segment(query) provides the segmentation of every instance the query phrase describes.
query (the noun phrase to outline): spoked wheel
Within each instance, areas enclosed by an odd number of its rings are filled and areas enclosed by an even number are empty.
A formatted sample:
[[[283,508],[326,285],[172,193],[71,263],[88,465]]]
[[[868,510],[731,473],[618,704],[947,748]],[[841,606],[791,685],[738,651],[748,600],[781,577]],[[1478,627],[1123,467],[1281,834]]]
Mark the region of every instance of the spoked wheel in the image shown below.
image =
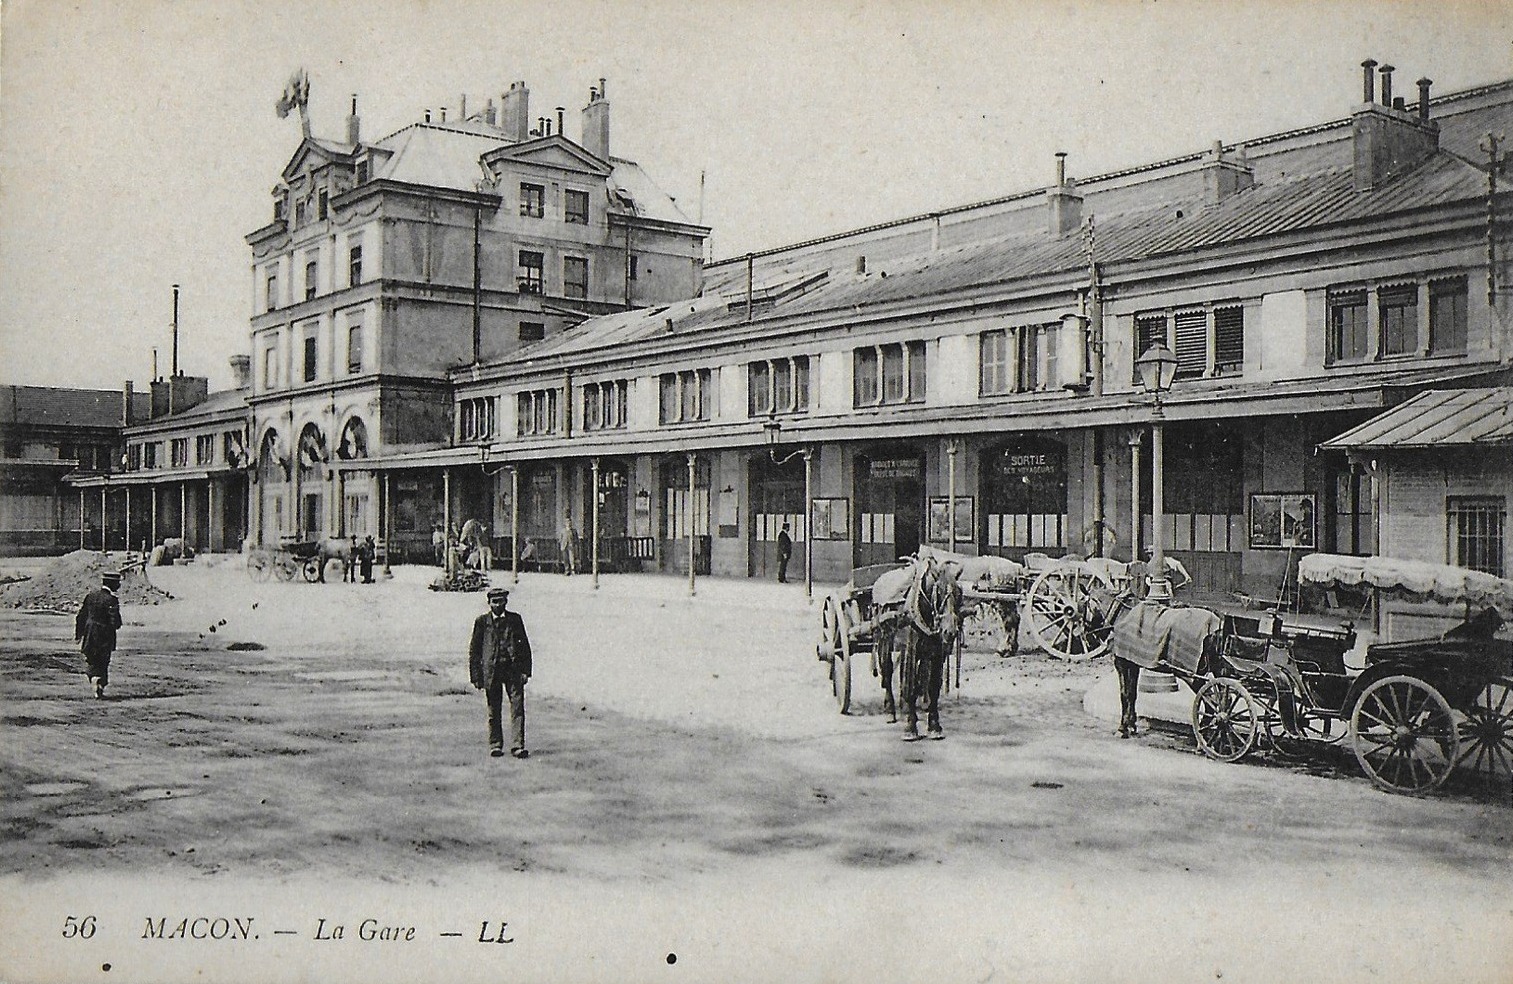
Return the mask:
[[[1206,756],[1219,761],[1234,762],[1248,754],[1255,745],[1261,726],[1261,715],[1257,703],[1244,685],[1237,680],[1226,678],[1213,678],[1204,683],[1196,693],[1192,714],[1193,729],[1198,745]]]
[[[273,565],[271,557],[267,553],[253,552],[248,555],[247,562],[248,574],[254,582],[267,582],[273,574]]]
[[[299,575],[299,566],[293,558],[285,556],[280,556],[273,561],[273,572],[278,581],[289,582]]]
[[[1496,678],[1489,682],[1465,709],[1457,727],[1460,749],[1457,765],[1491,777],[1503,778],[1513,775],[1513,678]]]
[[[1029,593],[1026,615],[1032,635],[1044,651],[1065,659],[1080,660],[1096,656],[1107,650],[1113,626],[1105,623],[1103,607],[1098,603],[1097,592],[1111,592],[1111,587],[1100,576],[1084,566],[1070,564],[1047,569],[1034,581]]]
[[[837,623],[839,644],[831,662],[831,676],[832,688],[839,707],[840,713],[844,715],[849,713],[852,689],[852,666],[853,646],[850,636],[851,622],[844,609],[839,609]]]
[[[301,566],[301,570],[303,577],[306,582],[313,583],[319,580],[321,572],[321,560],[317,557],[313,557],[305,560]]]
[[[1420,678],[1400,675],[1380,679],[1364,689],[1351,715],[1351,734],[1357,759],[1375,784],[1393,793],[1419,794],[1431,791],[1442,783],[1457,762],[1459,741],[1455,723],[1447,702],[1437,689]]]
[[[827,597],[823,604],[819,634],[816,644],[816,656],[818,660],[827,663],[831,662],[839,648],[838,608],[833,597]]]

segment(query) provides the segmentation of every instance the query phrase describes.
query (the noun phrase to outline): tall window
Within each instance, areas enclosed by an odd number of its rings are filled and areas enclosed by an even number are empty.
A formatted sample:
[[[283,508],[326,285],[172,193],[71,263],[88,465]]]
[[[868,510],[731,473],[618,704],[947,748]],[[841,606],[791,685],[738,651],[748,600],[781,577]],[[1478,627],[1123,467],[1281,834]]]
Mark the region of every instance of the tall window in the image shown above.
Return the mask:
[[[1465,353],[1467,342],[1467,279],[1462,277],[1431,281],[1429,289],[1430,352],[1437,353]]]
[[[360,374],[363,369],[363,328],[361,324],[349,326],[348,339],[347,370],[349,374]]]
[[[214,463],[215,445],[215,435],[211,434],[197,436],[195,440],[195,462],[197,466],[209,465]]]
[[[1365,359],[1368,353],[1368,335],[1366,293],[1361,289],[1331,291],[1327,299],[1329,335],[1328,340],[1329,361],[1348,361]]]
[[[810,372],[808,355],[782,358],[748,363],[748,414],[753,417],[764,416],[771,412],[783,413],[806,410],[809,404]]]
[[[855,406],[922,402],[925,397],[926,377],[925,348],[922,340],[876,346],[867,346],[854,350],[853,365],[854,374],[853,397]]]
[[[1059,377],[1058,362],[1059,351],[1057,344],[1059,325],[1027,325],[1015,329],[1018,369],[1015,384],[1019,392],[1032,392],[1055,388]]]
[[[1011,392],[1009,349],[1009,333],[1005,328],[982,332],[980,339],[980,370],[979,391],[982,396],[1002,395]]]
[[[278,277],[276,270],[272,270],[267,275],[265,283],[265,306],[268,311],[276,310],[279,306]]]
[[[1378,302],[1382,349],[1382,354],[1387,356],[1417,353],[1419,346],[1418,317],[1418,288],[1416,284],[1381,287],[1378,292]]]
[[[530,183],[521,183],[519,187],[520,197],[520,215],[539,218],[544,215],[544,186]]]
[[[564,193],[564,222],[571,224],[589,225],[589,196],[587,192],[567,189]]]
[[[1244,363],[1244,308],[1239,306],[1215,308],[1214,313],[1214,370],[1216,374],[1226,374],[1242,372]]]
[[[142,464],[142,444],[133,444],[128,447],[128,457],[127,466],[128,470],[137,470],[141,468]]]
[[[160,442],[147,442],[142,445],[142,460],[144,469],[154,469],[159,467],[159,452]]]
[[[304,337],[303,346],[303,378],[305,382],[311,382],[316,379],[317,369],[317,338],[313,335]]]
[[[463,399],[459,404],[459,438],[464,441],[486,440],[493,436],[495,428],[495,400],[490,397]]]
[[[180,468],[188,467],[189,461],[189,441],[187,437],[171,439],[171,467]]]
[[[563,268],[564,296],[568,298],[579,299],[586,299],[588,290],[588,260],[584,258],[568,256],[563,259]]]
[[[362,281],[362,245],[353,245],[349,251],[349,286],[358,286]]]
[[[322,221],[327,220],[329,213],[329,196],[327,190],[323,189],[318,193],[317,210],[317,218]]]
[[[1339,554],[1366,555],[1372,551],[1373,535],[1373,521],[1370,473],[1359,465],[1335,471],[1333,487],[1333,524],[1331,550]],[[1326,543],[1329,533],[1326,529]]]
[[[662,374],[659,378],[659,419],[662,424],[707,420],[711,419],[714,402],[713,375],[709,368]]]
[[[1203,377],[1207,369],[1208,349],[1208,315],[1204,309],[1175,312],[1173,317],[1175,352],[1177,363],[1175,379]]]
[[[624,428],[626,424],[627,410],[628,384],[626,380],[620,379],[586,384],[583,388],[583,428],[587,431]]]
[[[314,257],[307,259],[305,267],[305,300],[310,300],[316,297],[318,278],[318,260]]]
[[[520,293],[541,294],[543,287],[544,253],[538,251],[522,250],[518,253],[519,261],[519,268],[517,274],[517,282]]]
[[[542,389],[541,390],[523,391],[517,394],[517,436],[533,436],[554,433],[558,428],[558,389]]]
[[[270,346],[264,350],[263,377],[263,382],[265,390],[275,388],[277,384],[277,348]]]
[[[1474,497],[1448,497],[1446,503],[1448,544],[1447,559],[1450,564],[1504,577],[1506,506],[1505,499],[1500,496],[1478,496]]]

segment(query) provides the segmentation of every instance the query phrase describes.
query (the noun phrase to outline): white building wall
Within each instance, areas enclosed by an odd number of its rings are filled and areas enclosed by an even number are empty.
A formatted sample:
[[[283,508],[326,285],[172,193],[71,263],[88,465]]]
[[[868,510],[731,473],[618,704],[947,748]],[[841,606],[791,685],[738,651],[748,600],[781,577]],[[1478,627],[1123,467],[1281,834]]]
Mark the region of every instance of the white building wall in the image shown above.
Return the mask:
[[[1260,323],[1255,333],[1246,324],[1246,378],[1267,379],[1290,378],[1306,374],[1308,369],[1307,329],[1308,325],[1306,293],[1300,290],[1263,294],[1260,309]]]
[[[633,431],[643,431],[656,428],[658,424],[658,381],[656,376],[642,376],[629,380],[627,398],[627,429]]]
[[[851,409],[850,386],[851,353],[846,351],[820,353],[817,370],[812,375],[812,383],[818,383],[817,396],[814,405],[816,411],[822,413],[845,413]]]
[[[977,398],[977,335],[947,335],[936,340],[933,353],[927,353],[927,359],[934,357],[928,368],[929,374],[926,391],[926,404],[932,406],[959,405],[973,403]]]
[[[720,366],[718,389],[719,404],[716,418],[728,421],[740,420],[746,416],[748,407],[748,377],[744,364]]]

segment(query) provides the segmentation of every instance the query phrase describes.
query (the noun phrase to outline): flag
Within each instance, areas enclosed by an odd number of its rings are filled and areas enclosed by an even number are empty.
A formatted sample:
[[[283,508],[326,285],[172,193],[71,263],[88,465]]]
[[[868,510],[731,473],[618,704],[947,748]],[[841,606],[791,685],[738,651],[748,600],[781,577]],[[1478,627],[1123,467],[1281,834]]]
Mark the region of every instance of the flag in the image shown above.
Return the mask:
[[[301,69],[295,72],[286,83],[286,87],[276,105],[276,112],[280,118],[286,118],[291,111],[296,108],[301,108],[307,104],[309,88],[308,75]]]

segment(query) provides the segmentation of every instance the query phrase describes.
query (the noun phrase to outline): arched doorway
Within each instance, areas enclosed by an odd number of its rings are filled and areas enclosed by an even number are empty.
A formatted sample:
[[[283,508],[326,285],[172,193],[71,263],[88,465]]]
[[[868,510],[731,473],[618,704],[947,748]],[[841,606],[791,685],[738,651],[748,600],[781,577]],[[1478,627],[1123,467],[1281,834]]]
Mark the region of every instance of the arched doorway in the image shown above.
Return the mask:
[[[261,544],[270,545],[278,543],[286,529],[286,508],[287,484],[290,476],[288,458],[277,430],[270,429],[265,434],[259,446],[256,475],[259,489],[259,522],[258,539]]]
[[[858,519],[855,546],[855,564],[859,566],[896,561],[900,557],[916,554],[922,541],[923,497],[923,455],[914,446],[893,446],[874,449],[856,456],[854,472]]]
[[[378,528],[373,503],[373,490],[372,473],[368,471],[346,471],[342,475],[343,522],[341,528],[348,536],[378,535]],[[358,416],[347,419],[340,433],[336,454],[342,461],[360,461],[370,456],[366,424]]]
[[[1024,437],[984,450],[981,460],[981,497],[984,505],[980,533],[984,552],[1020,560],[1026,553],[1039,552],[1060,555],[1067,549],[1067,490],[1065,445],[1058,441],[1037,437]]]
[[[298,444],[299,516],[297,531],[302,537],[319,537],[326,533],[325,521],[327,516],[325,470],[329,457],[324,436],[317,425],[312,422],[305,425],[301,431]]]

